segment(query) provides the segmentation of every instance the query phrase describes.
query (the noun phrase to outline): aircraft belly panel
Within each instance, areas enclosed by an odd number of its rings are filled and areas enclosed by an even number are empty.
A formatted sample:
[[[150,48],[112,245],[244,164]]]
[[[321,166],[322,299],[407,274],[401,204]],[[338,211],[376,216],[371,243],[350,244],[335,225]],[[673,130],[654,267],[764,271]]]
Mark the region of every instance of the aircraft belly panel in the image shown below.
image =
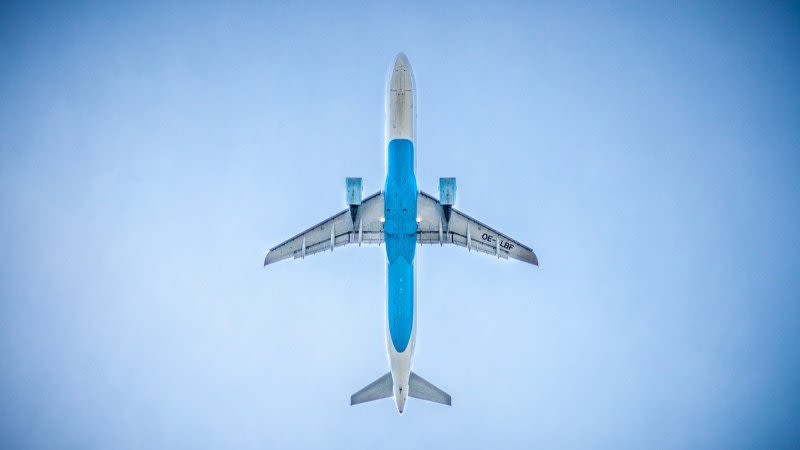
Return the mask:
[[[417,224],[416,219],[418,194],[414,170],[414,152],[413,143],[406,139],[391,140],[388,146],[388,171],[384,197],[384,232],[388,264],[387,268],[388,308],[387,307],[389,332],[395,350],[402,353],[407,348],[413,329],[414,303],[414,274],[413,267],[416,245]]]

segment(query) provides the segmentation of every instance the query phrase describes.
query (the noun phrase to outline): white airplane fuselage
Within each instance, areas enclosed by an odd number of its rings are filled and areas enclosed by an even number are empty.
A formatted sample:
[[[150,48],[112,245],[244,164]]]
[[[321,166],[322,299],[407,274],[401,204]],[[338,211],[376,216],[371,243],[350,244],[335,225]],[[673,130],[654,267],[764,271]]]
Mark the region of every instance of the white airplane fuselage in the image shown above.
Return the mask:
[[[385,182],[382,190],[362,199],[362,177],[347,177],[345,181],[345,197],[348,208],[271,248],[264,259],[264,266],[289,258],[301,259],[346,245],[378,244],[386,247],[386,347],[391,370],[350,396],[350,406],[393,397],[399,412],[403,413],[408,397],[452,407],[452,396],[411,370],[416,340],[417,318],[415,253],[417,245],[428,244],[451,245],[499,258],[512,258],[538,266],[538,259],[532,249],[453,207],[456,200],[456,179],[451,177],[439,178],[439,199],[419,190],[416,177],[416,104],[415,79],[407,57],[401,52],[395,59],[386,89],[385,118]]]
[[[398,411],[402,413],[409,393],[409,382],[416,335],[416,272],[414,262],[417,237],[417,200],[418,192],[415,173],[416,163],[415,151],[416,135],[415,85],[413,73],[407,57],[401,53],[395,60],[387,90],[386,105],[386,178],[384,189],[384,229],[387,259],[387,311],[386,342],[393,383],[393,395]]]

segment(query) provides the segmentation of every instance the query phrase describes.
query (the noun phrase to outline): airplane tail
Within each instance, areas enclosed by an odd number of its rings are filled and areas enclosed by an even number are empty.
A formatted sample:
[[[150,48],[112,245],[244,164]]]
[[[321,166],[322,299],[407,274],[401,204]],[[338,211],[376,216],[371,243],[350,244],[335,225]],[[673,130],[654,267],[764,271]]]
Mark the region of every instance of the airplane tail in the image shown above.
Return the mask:
[[[451,406],[451,396],[431,383],[416,374],[412,370],[409,381],[409,396],[415,398]]]
[[[415,398],[451,406],[451,396],[431,383],[419,376],[412,371],[409,380],[409,396]],[[393,383],[391,372],[387,373],[371,383],[351,396],[351,405],[354,405],[390,397],[393,395]]]
[[[391,372],[387,372],[387,373],[351,396],[351,406],[354,405],[390,397],[393,395],[393,382]]]

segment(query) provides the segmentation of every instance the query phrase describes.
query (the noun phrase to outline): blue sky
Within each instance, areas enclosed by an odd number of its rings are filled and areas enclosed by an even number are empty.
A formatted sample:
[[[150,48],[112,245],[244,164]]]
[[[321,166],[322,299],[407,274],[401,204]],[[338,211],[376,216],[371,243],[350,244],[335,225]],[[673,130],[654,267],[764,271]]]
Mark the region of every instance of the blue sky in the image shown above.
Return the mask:
[[[0,6],[0,315],[0,446],[11,448],[676,448],[796,448],[800,443],[800,283],[800,87],[798,8],[740,3],[719,7],[685,4],[672,6],[497,3],[271,4],[13,5]],[[348,396],[388,370],[384,341],[384,248],[353,248],[261,268],[266,249],[344,207],[344,177],[363,176],[366,194],[381,189],[384,174],[383,95],[390,65],[399,50],[409,55],[419,88],[418,185],[434,194],[438,176],[458,177],[458,207],[536,249],[541,268],[446,248],[426,247],[419,250],[419,329],[415,371],[454,395],[452,408],[412,400],[401,417],[390,400],[350,408]]]

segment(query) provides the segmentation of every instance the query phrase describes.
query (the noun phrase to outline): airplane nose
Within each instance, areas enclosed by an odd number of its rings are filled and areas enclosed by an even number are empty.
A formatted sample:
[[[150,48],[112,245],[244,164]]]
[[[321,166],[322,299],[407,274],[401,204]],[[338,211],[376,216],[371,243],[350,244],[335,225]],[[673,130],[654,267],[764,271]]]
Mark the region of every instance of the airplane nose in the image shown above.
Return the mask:
[[[394,66],[397,69],[406,68],[406,69],[410,67],[410,63],[406,55],[402,52],[401,52],[396,56]]]
[[[400,89],[404,93],[408,90],[413,90],[413,72],[409,61],[405,54],[401,52],[396,56],[390,83],[392,89]]]
[[[387,109],[386,136],[388,140],[399,139],[415,140],[415,109],[414,78],[410,63],[405,54],[401,52],[396,56],[387,91],[386,105]]]

